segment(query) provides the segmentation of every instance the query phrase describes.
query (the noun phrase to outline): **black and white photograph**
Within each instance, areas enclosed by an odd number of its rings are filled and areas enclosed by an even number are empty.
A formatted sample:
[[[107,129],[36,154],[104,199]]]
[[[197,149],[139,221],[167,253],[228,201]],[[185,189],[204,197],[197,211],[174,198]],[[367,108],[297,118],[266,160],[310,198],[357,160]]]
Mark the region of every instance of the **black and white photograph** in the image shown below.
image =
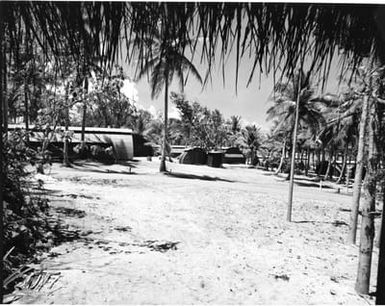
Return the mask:
[[[385,305],[385,299],[385,14],[385,1],[354,2],[336,1],[305,2],[165,1],[0,1],[0,304],[183,305]]]

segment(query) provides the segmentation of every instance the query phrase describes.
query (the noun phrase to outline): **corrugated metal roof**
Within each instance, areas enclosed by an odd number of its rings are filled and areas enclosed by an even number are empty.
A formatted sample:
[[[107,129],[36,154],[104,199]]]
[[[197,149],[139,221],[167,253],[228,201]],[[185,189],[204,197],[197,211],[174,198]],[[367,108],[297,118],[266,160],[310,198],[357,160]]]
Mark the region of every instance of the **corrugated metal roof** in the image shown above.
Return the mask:
[[[85,129],[85,133],[89,133],[108,134],[133,134],[133,130],[132,129],[122,128],[111,128],[91,127],[86,127]],[[9,130],[17,129],[18,128],[25,129],[25,125],[23,124],[9,124],[8,127]],[[81,133],[82,128],[80,127],[71,126],[70,125],[69,130],[74,132],[75,133]],[[29,128],[31,130],[35,130],[36,126],[34,125],[30,125]],[[59,126],[61,127],[56,127],[64,130],[64,126]],[[50,128],[53,129],[52,125]]]

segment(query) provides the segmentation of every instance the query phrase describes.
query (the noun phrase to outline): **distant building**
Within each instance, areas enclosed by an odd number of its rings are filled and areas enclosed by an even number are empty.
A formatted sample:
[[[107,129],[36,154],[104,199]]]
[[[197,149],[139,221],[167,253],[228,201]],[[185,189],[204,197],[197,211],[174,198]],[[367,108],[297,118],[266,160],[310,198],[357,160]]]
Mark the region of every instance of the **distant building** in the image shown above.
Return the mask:
[[[86,127],[85,132],[85,143],[90,146],[93,145],[110,146],[114,147],[115,157],[118,160],[129,160],[134,158],[134,150],[133,133],[131,129],[109,128]],[[68,130],[72,132],[71,141],[71,148],[72,148],[81,143],[81,127],[74,127],[70,126]],[[31,144],[41,143],[44,138],[44,131],[40,129],[36,129],[34,126],[30,126],[30,130],[33,132],[29,140],[30,140]],[[53,134],[50,142],[62,147],[62,134],[58,131]],[[9,125],[8,127],[9,131],[19,128],[25,128],[25,125]],[[64,131],[62,127],[59,130]]]

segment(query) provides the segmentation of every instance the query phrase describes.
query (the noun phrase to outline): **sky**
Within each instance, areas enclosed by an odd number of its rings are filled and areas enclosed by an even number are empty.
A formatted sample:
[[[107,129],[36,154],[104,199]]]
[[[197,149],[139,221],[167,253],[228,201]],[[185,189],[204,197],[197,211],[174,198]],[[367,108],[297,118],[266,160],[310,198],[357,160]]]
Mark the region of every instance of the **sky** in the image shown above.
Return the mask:
[[[251,60],[245,60],[241,65],[239,70],[238,90],[236,94],[235,83],[236,66],[235,57],[231,56],[225,64],[225,84],[223,83],[222,72],[222,68],[218,66],[212,72],[212,80],[203,89],[200,83],[190,76],[184,89],[184,93],[188,101],[195,101],[213,110],[218,109],[227,118],[233,115],[239,116],[243,119],[244,123],[255,123],[261,126],[266,126],[266,111],[269,105],[268,100],[273,88],[273,81],[272,76],[268,77],[263,76],[260,84],[257,73],[250,86],[246,87],[250,72],[247,68],[252,66]],[[143,78],[135,86],[138,92],[138,103],[142,105],[147,109],[149,108],[163,111],[164,97],[163,90],[157,99],[151,100],[151,90],[147,78]],[[178,82],[174,81],[170,88],[170,91],[181,92]],[[204,65],[197,63],[195,64],[203,79],[205,71]],[[176,110],[171,104],[170,111],[172,117]]]
[[[223,82],[222,69],[218,62],[215,68],[212,72],[212,79],[204,88],[194,77],[190,76],[184,89],[184,93],[188,101],[195,101],[212,110],[217,109],[223,114],[225,118],[229,118],[233,115],[241,116],[243,124],[256,124],[267,129],[268,125],[265,119],[267,110],[269,106],[268,100],[273,88],[273,76],[267,77],[263,75],[259,83],[259,74],[255,73],[252,83],[246,87],[252,65],[252,61],[246,58],[241,62],[239,69],[238,86],[237,94],[235,87],[236,61],[234,55],[230,54],[225,64],[225,83]],[[148,81],[146,76],[134,84],[127,82],[124,89],[128,95],[136,96],[137,104],[150,111],[154,114],[158,112],[163,112],[164,98],[164,90],[155,100],[151,99],[151,89]],[[198,61],[193,63],[197,68],[203,79],[207,70],[204,65]],[[174,80],[170,87],[170,91],[181,92],[178,80]],[[177,117],[177,110],[170,102],[169,111],[169,117]],[[126,71],[133,71],[125,63],[123,66]]]
[[[212,72],[212,80],[203,89],[200,83],[190,76],[184,89],[184,93],[188,101],[195,101],[212,110],[217,109],[223,114],[226,119],[234,115],[241,117],[243,125],[250,124],[255,124],[261,127],[264,131],[268,132],[271,122],[266,121],[266,111],[273,103],[271,96],[273,92],[273,77],[272,72],[269,76],[263,75],[259,76],[259,67],[257,66],[252,82],[248,87],[246,86],[248,81],[253,64],[252,59],[249,59],[247,55],[241,58],[239,69],[237,93],[235,87],[236,65],[236,59],[235,52],[231,52],[225,63],[225,83],[223,82],[222,71],[222,65],[220,65],[218,60],[215,68]],[[137,82],[133,83],[128,82],[126,87],[127,95],[134,98],[139,106],[150,111],[154,115],[159,112],[163,112],[164,98],[164,91],[155,99],[151,99],[151,89],[148,81],[145,77]],[[337,89],[337,82],[338,60],[333,61],[326,92],[336,93]],[[193,63],[203,79],[206,71],[206,66],[196,59]],[[178,110],[169,102],[169,118],[178,118]],[[126,63],[122,63],[123,67],[129,77],[134,78],[134,69]],[[181,93],[178,80],[174,80],[169,90]],[[199,55],[194,57],[198,59]]]
[[[241,116],[243,125],[250,124],[255,124],[261,127],[264,131],[268,132],[271,122],[266,121],[266,110],[274,104],[271,98],[274,80],[272,74],[268,76],[262,74],[259,79],[259,73],[255,73],[251,84],[247,87],[247,83],[253,62],[247,58],[243,59],[239,68],[238,90],[236,94],[235,85],[236,61],[235,56],[230,55],[225,65],[225,84],[223,83],[222,72],[222,68],[219,64],[212,72],[212,82],[207,84],[205,88],[197,81],[193,77],[189,77],[187,85],[183,90],[187,100],[191,101],[195,101],[212,110],[217,109],[223,114],[225,118],[229,118],[233,115]],[[164,92],[163,90],[157,99],[151,99],[151,89],[148,81],[146,77],[137,82],[126,82],[124,90],[129,97],[137,101],[137,105],[149,111],[154,115],[163,111],[164,103]],[[336,72],[338,68],[334,64],[330,74],[329,85],[326,91],[334,93],[337,89],[336,82],[337,84]],[[178,111],[170,101],[169,108],[169,118],[178,118]],[[177,80],[171,84],[170,91],[181,92]],[[199,63],[195,63],[198,70],[203,78],[205,71],[205,66]],[[124,67],[129,71],[129,67]]]

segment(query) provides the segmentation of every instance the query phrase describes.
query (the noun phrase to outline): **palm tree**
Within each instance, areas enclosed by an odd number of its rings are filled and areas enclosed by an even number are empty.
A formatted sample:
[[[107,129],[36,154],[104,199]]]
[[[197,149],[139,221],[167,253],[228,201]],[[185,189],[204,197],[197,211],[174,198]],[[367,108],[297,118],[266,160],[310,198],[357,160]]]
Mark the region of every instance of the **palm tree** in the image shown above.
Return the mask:
[[[226,144],[228,146],[236,146],[239,137],[242,137],[241,130],[241,118],[242,117],[233,115],[229,118],[231,119],[226,120],[226,127],[227,131]]]
[[[274,131],[276,133],[286,131],[287,133],[286,137],[289,148],[289,152],[291,153],[293,149],[293,141],[292,141],[295,128],[295,114],[297,101],[299,101],[298,108],[299,129],[304,128],[308,129],[314,137],[324,120],[321,109],[324,104],[321,98],[314,96],[314,90],[311,88],[310,75],[309,71],[306,75],[302,70],[300,79],[298,74],[294,77],[292,82],[288,83],[278,83],[275,87],[275,92],[273,96],[274,105],[267,110],[267,120],[275,120],[278,122]]]
[[[0,177],[1,175],[0,184],[0,260],[0,271],[2,271],[0,278],[0,303],[3,303],[4,287],[4,278],[3,273],[4,269],[3,258],[5,254],[4,247],[5,246],[4,239],[4,203],[3,201],[4,193],[3,189],[4,185],[3,180],[4,182],[3,176],[5,177],[4,169],[3,150],[3,112],[5,99],[3,94],[6,74],[5,69],[6,66],[3,60],[5,57],[5,49],[2,42],[0,45],[0,132]],[[5,33],[5,23],[0,20],[0,42],[4,41]],[[2,8],[0,4],[0,11]]]
[[[141,79],[143,76],[151,74],[150,78],[151,92],[151,97],[154,98],[158,97],[163,87],[164,89],[164,122],[163,135],[162,156],[160,166],[160,172],[166,172],[166,162],[168,130],[168,96],[169,87],[175,74],[178,79],[182,92],[186,80],[184,76],[184,72],[187,71],[193,75],[202,84],[202,79],[198,71],[192,63],[184,54],[184,48],[186,48],[187,43],[182,47],[175,38],[168,36],[167,29],[165,29],[163,25],[161,29],[157,29],[152,37],[147,42],[151,47],[153,51],[152,56],[141,70],[137,79]]]
[[[233,116],[230,117],[230,125],[232,134],[234,135],[241,130],[241,118],[242,117],[233,115]]]
[[[175,105],[179,112],[179,114],[181,118],[180,127],[182,135],[183,133],[184,143],[188,146],[192,141],[191,137],[192,135],[193,125],[194,113],[192,105],[190,103],[186,98],[184,94],[178,94],[174,92],[171,92],[171,99],[172,101]]]
[[[283,147],[282,149],[282,143],[284,143],[284,148],[285,146],[285,142],[283,137],[280,134],[269,132],[264,138],[262,142],[260,147],[260,151],[263,157],[264,162],[265,162],[264,166],[266,170],[269,170],[270,161],[277,158],[280,154],[280,152],[283,153],[280,158],[282,163],[283,163],[282,158],[284,158],[285,152]],[[274,126],[273,128],[270,130],[274,130]]]
[[[256,161],[256,155],[258,150],[261,145],[262,141],[262,134],[260,130],[260,128],[255,125],[247,125],[245,128],[241,129],[240,134],[241,137],[238,138],[236,142],[239,146],[246,148],[250,153],[250,160],[252,165],[255,165]]]
[[[269,133],[269,137],[268,138],[271,144],[270,145],[274,147],[276,152],[280,152],[282,153],[277,155],[280,155],[280,161],[276,170],[275,173],[277,175],[281,172],[283,167],[286,156],[288,139],[289,139],[289,132],[287,126],[284,125],[276,119],[272,119],[273,123]],[[267,160],[269,165],[270,160]],[[280,127],[277,126],[280,125]]]
[[[323,111],[326,122],[317,137],[317,140],[325,147],[329,147],[335,151],[339,150],[344,152],[343,159],[343,163],[337,183],[340,183],[346,170],[348,150],[349,145],[353,148],[358,136],[358,127],[360,120],[361,106],[362,102],[355,93],[350,91],[344,94],[343,94],[341,99],[336,98],[328,103],[328,107]],[[329,161],[328,169],[330,170],[331,161]],[[325,178],[328,176],[326,173]]]

